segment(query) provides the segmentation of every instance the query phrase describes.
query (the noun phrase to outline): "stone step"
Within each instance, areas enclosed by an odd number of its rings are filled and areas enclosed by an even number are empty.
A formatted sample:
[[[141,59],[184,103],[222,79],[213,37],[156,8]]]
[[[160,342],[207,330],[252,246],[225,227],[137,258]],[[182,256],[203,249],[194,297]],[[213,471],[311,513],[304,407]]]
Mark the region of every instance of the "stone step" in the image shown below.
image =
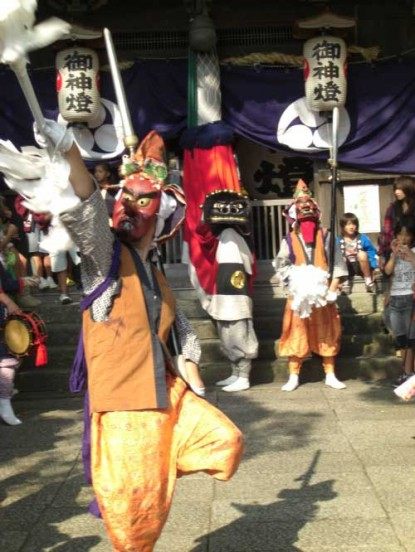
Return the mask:
[[[395,350],[392,337],[385,334],[356,334],[352,335],[343,335],[341,341],[341,356],[351,358],[362,355],[368,356],[383,355],[393,355]],[[205,363],[223,360],[226,358],[220,350],[220,343],[218,339],[207,339],[202,341],[202,355],[201,362]],[[259,341],[259,350],[258,359],[273,359],[275,356],[275,347],[279,340],[269,339],[263,339]]]
[[[344,313],[341,318],[343,334],[347,335],[364,334],[385,334],[382,313],[376,313],[367,315]],[[281,333],[282,321],[282,316],[273,316],[259,316],[254,318],[254,324],[257,335],[259,339],[277,339]],[[218,335],[215,322],[211,319],[206,319],[196,318],[190,320],[192,326],[200,339],[216,339]]]
[[[343,326],[347,332],[356,324],[356,331],[382,331],[382,305],[369,299],[365,296],[352,299],[351,303],[343,301],[344,297],[339,298],[339,303]],[[274,336],[273,328],[280,328],[285,304],[285,299],[269,299],[261,304],[254,303],[254,318],[256,327],[263,331],[263,336]],[[62,305],[57,302],[47,302],[34,309],[47,325],[49,333],[52,325],[63,323],[79,326],[81,318],[79,303],[73,303],[69,305]],[[204,322],[213,327],[213,323],[198,301],[191,298],[179,298],[178,303],[193,325],[198,326]]]
[[[400,373],[402,361],[394,356],[373,356],[345,357],[339,356],[336,363],[336,372],[340,379],[355,379],[372,380],[393,379]],[[55,394],[68,394],[69,364],[65,368],[62,365],[40,369],[21,370],[18,374],[16,380],[16,387],[21,391],[32,393],[41,392]],[[269,383],[275,381],[284,381],[287,376],[287,358],[281,358],[272,360],[254,360],[251,375],[252,384]],[[201,365],[202,375],[206,385],[212,385],[217,381],[226,377],[230,374],[230,363],[224,360],[215,362],[206,362]],[[320,358],[313,356],[304,362],[301,377],[301,382],[318,381],[324,377]]]
[[[347,358],[340,356],[336,362],[336,373],[340,379],[360,379],[374,381],[389,379],[394,380],[401,372],[402,360],[394,356],[383,356]],[[288,374],[288,360],[283,358],[273,360],[254,360],[250,379],[253,384],[271,383],[275,381],[285,381]],[[229,362],[206,363],[201,366],[203,380],[208,385],[212,385],[216,382],[230,375],[231,369]],[[301,373],[300,382],[320,381],[324,374],[320,358],[313,356],[304,362]]]
[[[345,358],[353,358],[360,356],[394,355],[395,350],[392,337],[388,334],[358,334],[348,335],[342,335],[340,355]],[[46,369],[53,368],[66,369],[71,365],[76,349],[78,339],[78,335],[73,332],[70,337],[66,337],[64,342],[57,343],[48,341],[48,353],[49,361]],[[227,360],[220,348],[219,338],[201,339],[202,354],[201,359],[201,363],[221,362]],[[259,351],[258,358],[261,360],[274,360],[276,356],[275,351],[279,340],[269,339],[262,339],[259,343]],[[31,362],[30,357],[25,357],[25,365],[30,366]]]
[[[185,264],[165,264],[165,271],[171,286],[175,288],[192,288],[188,274],[188,266]],[[257,263],[255,286],[272,283],[276,283],[276,273],[271,260],[259,260]],[[364,281],[362,277],[355,277],[353,283],[353,288],[361,287],[364,291]],[[374,276],[379,288],[383,285],[383,279],[381,274],[377,274]]]
[[[383,308],[383,296],[378,294],[360,293],[354,293],[348,296],[339,296],[337,303],[341,313],[370,314],[382,312]],[[286,297],[282,295],[275,296],[273,290],[264,290],[263,292],[254,294],[253,303],[254,317],[258,317],[270,315],[282,316],[286,301]],[[202,308],[198,300],[194,290],[175,290],[176,299],[188,318],[206,318],[206,313]]]
[[[395,349],[391,335],[382,333],[370,334],[359,333],[357,334],[343,334],[341,340],[341,354],[345,357],[352,357],[360,355],[365,355],[370,356],[384,354],[393,354]],[[64,324],[59,325],[57,324],[49,328],[48,340],[49,364],[52,365],[67,366],[71,363],[76,347],[78,340],[78,331],[75,327],[70,331],[61,332],[60,326],[69,326]],[[219,339],[215,336],[201,339],[202,353],[202,362],[212,362],[222,360],[226,358],[221,351]],[[258,358],[263,359],[271,359],[275,358],[275,347],[279,339],[268,338],[259,338],[259,353]],[[280,334],[275,335],[278,338]]]
[[[40,305],[33,309],[42,319],[46,323],[48,333],[54,325],[64,323],[79,327],[81,320],[81,316],[79,302],[66,305],[62,305],[58,302],[47,302]]]
[[[348,347],[351,343],[353,351],[362,352],[361,347],[374,348],[377,352],[381,346],[386,351],[392,351],[392,342],[390,336],[383,332],[382,316],[378,314],[370,315],[342,315],[343,336],[342,341],[344,347]],[[48,343],[49,347],[64,345],[69,346],[76,346],[80,329],[80,319],[78,315],[73,317],[73,321],[63,321],[51,320],[49,316],[43,317],[47,325]],[[272,317],[258,317],[254,322],[257,336],[261,343],[265,341],[278,339],[281,333],[282,318]],[[218,340],[218,335],[215,322],[210,319],[192,319],[191,323],[196,333],[201,341]],[[368,349],[363,349],[364,353]]]

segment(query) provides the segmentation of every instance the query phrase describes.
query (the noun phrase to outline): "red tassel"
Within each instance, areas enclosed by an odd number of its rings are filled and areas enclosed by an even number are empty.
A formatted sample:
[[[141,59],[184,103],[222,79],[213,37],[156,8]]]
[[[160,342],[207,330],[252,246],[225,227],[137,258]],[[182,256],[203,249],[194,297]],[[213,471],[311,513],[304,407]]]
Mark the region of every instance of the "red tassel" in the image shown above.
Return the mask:
[[[40,343],[36,346],[35,363],[35,367],[40,367],[46,365],[48,361],[48,355],[46,346],[44,343]]]

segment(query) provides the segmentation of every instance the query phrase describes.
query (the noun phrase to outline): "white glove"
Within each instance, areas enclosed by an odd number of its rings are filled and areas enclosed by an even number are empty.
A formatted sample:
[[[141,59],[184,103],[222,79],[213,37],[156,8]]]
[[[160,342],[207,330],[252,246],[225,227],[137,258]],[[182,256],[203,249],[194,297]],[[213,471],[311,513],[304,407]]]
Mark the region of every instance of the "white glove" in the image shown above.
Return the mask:
[[[41,134],[35,122],[33,127],[34,131],[34,136],[37,143],[41,148],[45,148],[49,145],[48,142],[52,144],[54,148],[54,152],[58,152],[65,153],[69,151],[74,141],[74,137],[71,129],[69,129],[53,120],[49,119],[45,119],[45,124]]]

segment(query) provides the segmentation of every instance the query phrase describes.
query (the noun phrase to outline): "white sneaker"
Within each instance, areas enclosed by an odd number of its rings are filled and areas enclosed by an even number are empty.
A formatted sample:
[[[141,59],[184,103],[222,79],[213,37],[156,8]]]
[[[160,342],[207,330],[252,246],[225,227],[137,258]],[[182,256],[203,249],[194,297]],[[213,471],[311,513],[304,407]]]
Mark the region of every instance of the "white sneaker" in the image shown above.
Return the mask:
[[[59,297],[59,301],[64,305],[66,305],[72,303],[72,299],[66,294],[61,294]]]
[[[49,286],[47,279],[46,279],[42,277],[41,276],[40,281],[39,286],[38,286],[40,290],[42,290],[48,288]]]
[[[238,378],[238,376],[234,375],[232,375],[227,378],[223,380],[221,380],[215,383],[216,386],[222,387],[227,386],[235,382]]]
[[[222,388],[222,390],[228,392],[232,392],[243,391],[249,389],[250,387],[249,379],[245,377],[237,377],[235,381],[232,383]]]
[[[18,425],[22,423],[21,420],[16,417],[12,408],[10,399],[0,399],[0,417],[6,424],[11,425]]]
[[[287,383],[281,387],[281,390],[290,392],[295,390],[299,385],[299,378],[298,374],[290,374]]]
[[[55,282],[51,276],[50,276],[46,278],[47,285],[49,288],[50,289],[56,289],[58,286]]]
[[[326,375],[325,382],[326,385],[334,389],[338,389],[338,390],[346,388],[346,385],[342,382],[338,380],[334,373],[331,373]]]

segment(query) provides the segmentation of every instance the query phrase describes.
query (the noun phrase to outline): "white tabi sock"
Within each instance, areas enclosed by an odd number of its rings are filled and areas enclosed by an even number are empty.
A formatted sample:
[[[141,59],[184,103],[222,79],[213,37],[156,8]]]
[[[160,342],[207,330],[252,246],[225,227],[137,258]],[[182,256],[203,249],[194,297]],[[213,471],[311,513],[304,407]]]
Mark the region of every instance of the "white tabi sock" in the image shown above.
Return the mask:
[[[325,384],[330,387],[334,389],[338,389],[338,390],[346,388],[346,385],[342,382],[338,380],[334,373],[328,373],[325,378]]]
[[[299,385],[299,375],[297,374],[290,374],[287,383],[281,387],[281,390],[290,392],[296,389]]]

